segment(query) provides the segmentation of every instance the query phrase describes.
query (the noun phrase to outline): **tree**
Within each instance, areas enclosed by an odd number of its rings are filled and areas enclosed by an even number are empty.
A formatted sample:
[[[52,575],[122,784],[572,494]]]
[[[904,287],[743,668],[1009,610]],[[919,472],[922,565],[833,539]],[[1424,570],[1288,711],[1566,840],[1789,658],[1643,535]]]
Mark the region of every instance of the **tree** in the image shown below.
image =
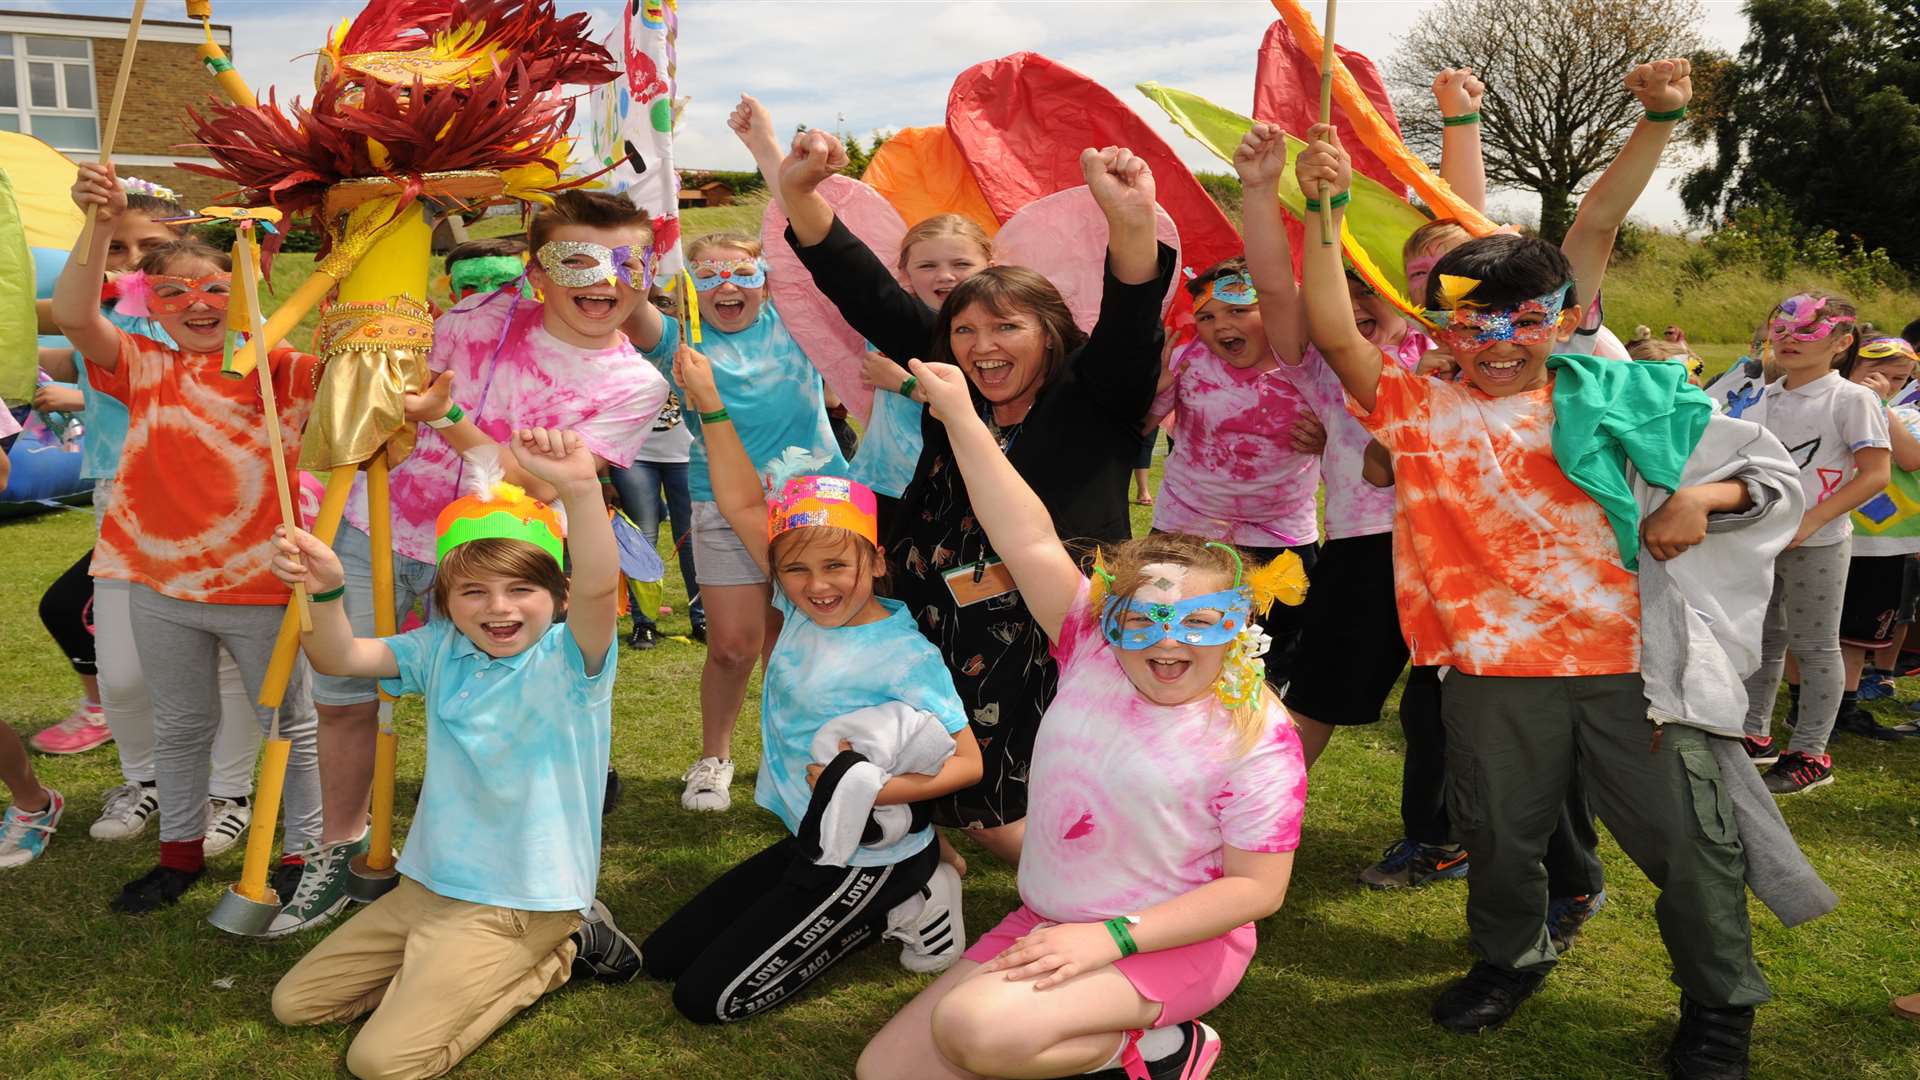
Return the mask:
[[[1541,196],[1540,232],[1557,243],[1572,223],[1574,197],[1614,158],[1640,116],[1640,108],[1622,86],[1623,77],[1638,63],[1695,53],[1700,10],[1695,0],[1445,0],[1419,17],[1388,67],[1390,89],[1408,146],[1430,160],[1438,160],[1443,129],[1430,90],[1433,74],[1444,68],[1471,67],[1486,84],[1481,123],[1486,173],[1490,185],[1528,189]]]
[[[1895,261],[1910,268],[1920,265],[1920,88],[1920,5],[1911,0],[1752,0],[1747,5],[1749,36],[1715,92],[1717,107],[1703,125],[1716,160],[1690,174],[1682,186],[1682,199],[1694,219],[1709,223],[1777,199],[1807,236],[1828,230],[1886,248]]]

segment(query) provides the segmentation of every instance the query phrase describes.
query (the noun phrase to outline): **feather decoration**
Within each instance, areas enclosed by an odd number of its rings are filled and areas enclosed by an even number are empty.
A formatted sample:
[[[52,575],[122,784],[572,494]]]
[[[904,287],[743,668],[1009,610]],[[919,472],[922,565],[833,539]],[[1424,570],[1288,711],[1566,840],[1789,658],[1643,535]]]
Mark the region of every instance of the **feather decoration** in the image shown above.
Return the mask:
[[[151,317],[149,302],[152,292],[147,276],[143,271],[136,270],[120,275],[113,283],[117,291],[116,313],[127,316],[145,318]]]
[[[819,469],[831,462],[829,457],[814,454],[805,447],[788,446],[779,457],[771,460],[763,467],[763,474],[770,497],[778,499],[783,493],[788,483],[801,477],[819,474]]]
[[[1096,548],[1089,584],[1088,610],[1096,622],[1100,619],[1106,599],[1114,583],[1114,576],[1105,566],[1103,550]]]
[[[1246,585],[1251,588],[1254,612],[1265,615],[1276,601],[1293,607],[1303,603],[1308,585],[1308,579],[1302,560],[1293,551],[1283,551],[1278,557],[1247,574]]]
[[[1441,291],[1440,296],[1443,306],[1448,309],[1460,307],[1465,303],[1467,298],[1481,283],[1479,279],[1443,273],[1440,277]]]
[[[501,498],[498,489],[504,486],[512,489],[514,493],[525,495],[517,486],[506,484],[504,467],[501,460],[502,449],[498,444],[488,443],[462,453],[463,469],[461,480],[461,494],[490,501]]]

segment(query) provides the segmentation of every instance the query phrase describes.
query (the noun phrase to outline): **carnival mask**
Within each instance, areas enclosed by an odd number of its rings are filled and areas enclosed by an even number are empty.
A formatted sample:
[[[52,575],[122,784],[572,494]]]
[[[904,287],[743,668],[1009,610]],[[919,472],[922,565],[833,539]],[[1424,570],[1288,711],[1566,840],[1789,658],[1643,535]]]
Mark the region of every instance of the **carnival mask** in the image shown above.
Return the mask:
[[[1828,298],[1817,298],[1804,294],[1798,294],[1783,300],[1769,322],[1768,335],[1777,345],[1790,339],[1802,342],[1815,342],[1825,339],[1842,326],[1850,325],[1855,321],[1852,315],[1835,314],[1823,316]]]
[[[1143,601],[1135,597],[1122,604],[1117,597],[1107,600],[1103,621],[1107,638],[1114,647],[1128,651],[1144,650],[1171,636],[1181,644],[1208,646],[1228,644],[1246,626],[1251,614],[1251,596],[1245,588],[1235,588],[1169,603]],[[1129,613],[1148,619],[1148,625],[1133,627],[1125,625]],[[1209,622],[1203,613],[1215,613],[1219,618]]]
[[[1861,345],[1857,355],[1862,360],[1881,360],[1896,359],[1910,361],[1920,361],[1920,356],[1908,342],[1898,336],[1871,339]]]
[[[744,289],[760,288],[765,284],[766,272],[764,264],[758,259],[745,260],[700,260],[693,263],[690,268],[695,290],[699,292],[710,292],[726,284],[732,284]]]
[[[525,263],[520,257],[511,255],[495,255],[462,259],[454,264],[448,273],[451,294],[456,301],[474,293],[492,292],[521,278],[525,272]]]
[[[1258,293],[1250,277],[1241,273],[1232,273],[1216,277],[1207,283],[1206,291],[1196,298],[1195,309],[1209,300],[1216,300],[1229,307],[1246,307],[1258,304]]]
[[[1470,306],[1463,300],[1451,309],[1431,309],[1425,314],[1435,327],[1433,336],[1437,342],[1450,351],[1457,353],[1478,351],[1501,341],[1509,341],[1522,346],[1535,345],[1551,341],[1559,329],[1560,320],[1572,288],[1569,282],[1551,292],[1511,307],[1498,309]]]
[[[215,311],[226,311],[229,305],[231,286],[231,273],[220,272],[193,279],[169,275],[146,275],[147,308],[154,315],[172,315],[184,313],[198,302]]]
[[[542,245],[537,254],[538,261],[555,284],[565,288],[586,288],[602,283],[622,283],[642,293],[652,285],[653,266],[649,250],[631,245],[613,247],[582,241],[552,240]]]

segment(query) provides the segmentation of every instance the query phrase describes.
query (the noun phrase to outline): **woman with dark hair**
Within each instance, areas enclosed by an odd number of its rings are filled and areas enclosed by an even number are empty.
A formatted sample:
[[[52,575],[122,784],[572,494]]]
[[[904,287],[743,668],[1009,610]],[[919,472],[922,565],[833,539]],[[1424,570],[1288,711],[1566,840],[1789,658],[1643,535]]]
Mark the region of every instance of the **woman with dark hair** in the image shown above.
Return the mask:
[[[917,357],[955,364],[966,374],[982,417],[1022,478],[1036,491],[1067,542],[1129,539],[1128,487],[1140,441],[1139,426],[1154,398],[1159,373],[1161,303],[1170,286],[1176,254],[1155,240],[1154,182],[1146,163],[1120,147],[1083,153],[1082,172],[1109,225],[1107,268],[1098,322],[1090,334],[1080,332],[1058,290],[1040,274],[1020,267],[990,266],[953,287],[936,315],[838,220],[815,188],[846,162],[842,145],[823,131],[799,133],[779,171],[780,200],[790,222],[787,239],[822,291],[877,350],[901,363]],[[985,757],[982,781],[931,804],[935,823],[965,829],[997,857],[1017,863],[1026,811],[1028,766],[1040,716],[1055,693],[1057,671],[1047,642],[975,517],[943,424],[925,420],[925,448],[884,539],[895,593],[943,653]]]

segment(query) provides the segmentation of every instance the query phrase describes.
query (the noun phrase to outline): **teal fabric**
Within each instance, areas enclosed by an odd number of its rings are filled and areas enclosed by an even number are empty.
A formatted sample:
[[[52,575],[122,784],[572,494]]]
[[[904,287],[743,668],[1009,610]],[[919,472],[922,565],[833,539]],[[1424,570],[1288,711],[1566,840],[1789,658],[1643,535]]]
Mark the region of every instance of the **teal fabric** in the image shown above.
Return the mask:
[[[1671,491],[1677,488],[1684,466],[1714,412],[1707,394],[1688,383],[1685,366],[1671,361],[1620,361],[1582,355],[1553,355],[1546,363],[1554,377],[1552,446],[1555,459],[1570,480],[1600,503],[1613,528],[1625,568],[1636,571],[1639,545],[1639,509],[1624,469],[1629,460],[1646,481]]]

